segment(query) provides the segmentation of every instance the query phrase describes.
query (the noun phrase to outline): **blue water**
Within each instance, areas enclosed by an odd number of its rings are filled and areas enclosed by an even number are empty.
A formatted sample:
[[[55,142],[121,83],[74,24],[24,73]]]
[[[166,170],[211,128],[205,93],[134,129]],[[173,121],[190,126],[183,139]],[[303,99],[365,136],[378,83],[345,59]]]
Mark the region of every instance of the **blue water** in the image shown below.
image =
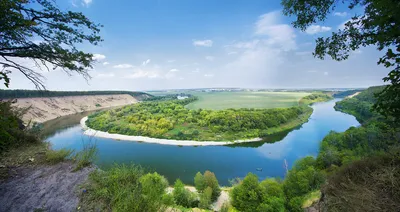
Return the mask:
[[[79,124],[79,119],[87,114],[76,115],[72,118],[63,118],[48,125],[56,129],[49,133],[48,139],[54,149],[69,148],[80,150],[85,142],[91,141],[96,143],[99,151],[96,163],[99,167],[105,169],[115,163],[130,163],[139,164],[151,171],[155,171],[165,176],[171,183],[178,178],[188,184],[193,184],[193,178],[197,171],[203,172],[209,170],[215,173],[221,185],[229,185],[229,179],[242,178],[249,172],[257,174],[261,180],[266,177],[284,177],[285,173],[284,159],[286,160],[290,168],[297,159],[310,155],[317,156],[319,149],[319,143],[331,130],[341,132],[352,126],[360,126],[353,116],[336,111],[333,107],[338,99],[323,103],[317,103],[312,106],[314,111],[308,122],[301,127],[286,134],[276,136],[271,140],[278,140],[274,143],[256,143],[234,146],[184,147],[115,140],[102,138],[90,138],[84,134]],[[262,171],[257,171],[256,168],[262,168]],[[63,119],[68,119],[64,124]]]

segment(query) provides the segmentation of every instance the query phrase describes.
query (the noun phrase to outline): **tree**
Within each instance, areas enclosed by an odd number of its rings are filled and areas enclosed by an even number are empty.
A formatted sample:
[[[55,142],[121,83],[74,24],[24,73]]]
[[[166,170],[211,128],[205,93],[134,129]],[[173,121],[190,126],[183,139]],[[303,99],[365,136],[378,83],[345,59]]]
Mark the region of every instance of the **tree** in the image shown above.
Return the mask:
[[[210,187],[212,190],[212,200],[216,200],[220,195],[221,191],[218,181],[214,173],[207,170],[204,174],[204,179],[205,187]]]
[[[200,194],[199,208],[208,209],[210,205],[212,202],[212,194],[213,192],[211,187],[207,187],[204,191],[204,192]]]
[[[188,208],[192,207],[194,200],[194,198],[191,192],[185,188],[183,183],[179,178],[175,183],[174,185],[173,196],[176,204],[184,207],[188,207]]]
[[[56,5],[54,1],[48,0],[1,0],[0,5],[0,42],[0,65],[2,65],[0,72],[0,80],[3,80],[6,87],[10,84],[9,74],[13,71],[19,71],[35,85],[39,89],[44,89],[43,76],[36,70],[31,67],[34,65],[40,69],[49,71],[60,68],[68,74],[77,73],[82,75],[85,79],[89,78],[88,69],[93,67],[94,59],[92,54],[81,51],[76,48],[76,44],[87,42],[93,45],[96,45],[103,40],[99,35],[101,25],[94,23],[81,13],[69,11],[65,12],[60,10]],[[28,59],[32,64],[26,65]]]
[[[233,206],[240,211],[247,211],[251,212],[258,211],[258,207],[262,202],[262,194],[263,190],[261,186],[259,185],[258,178],[257,176],[251,173],[249,173],[243,180],[242,182],[234,187],[231,192],[231,200],[232,206]]]
[[[283,13],[288,16],[296,16],[297,19],[292,23],[294,27],[298,28],[304,31],[311,25],[319,21],[325,21],[330,13],[334,11],[339,4],[343,4],[351,10],[363,8],[364,13],[355,15],[345,24],[344,28],[332,33],[330,37],[317,39],[314,54],[315,57],[322,59],[327,55],[333,59],[339,61],[348,59],[351,52],[361,47],[371,46],[376,46],[379,51],[385,51],[384,55],[378,60],[378,64],[384,65],[387,68],[391,68],[390,74],[382,80],[391,83],[383,91],[378,94],[378,99],[374,107],[378,111],[384,115],[400,118],[400,1],[396,0],[345,0],[341,1],[327,0],[312,1],[300,0],[282,0],[282,5],[284,6]]]
[[[198,192],[202,192],[205,188],[204,176],[199,172],[197,172],[194,178],[194,181],[195,187]]]

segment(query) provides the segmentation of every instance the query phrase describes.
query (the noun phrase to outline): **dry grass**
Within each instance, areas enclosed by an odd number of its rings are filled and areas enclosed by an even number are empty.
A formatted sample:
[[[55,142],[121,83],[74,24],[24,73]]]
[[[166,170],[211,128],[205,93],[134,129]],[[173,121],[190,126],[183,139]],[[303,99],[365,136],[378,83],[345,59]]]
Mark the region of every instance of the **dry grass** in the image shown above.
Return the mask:
[[[322,188],[323,198],[322,208],[326,211],[350,211],[359,212],[377,211],[381,212],[388,211],[400,211],[400,154],[388,154],[386,155],[373,157],[352,163],[346,166],[329,178],[328,183]]]

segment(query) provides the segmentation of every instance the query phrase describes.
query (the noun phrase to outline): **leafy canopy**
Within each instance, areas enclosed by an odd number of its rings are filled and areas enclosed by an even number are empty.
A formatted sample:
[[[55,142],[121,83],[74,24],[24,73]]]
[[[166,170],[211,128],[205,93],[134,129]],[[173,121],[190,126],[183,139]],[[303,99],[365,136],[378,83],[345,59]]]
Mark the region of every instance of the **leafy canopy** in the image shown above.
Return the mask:
[[[354,15],[345,25],[343,29],[339,29],[329,37],[317,39],[314,56],[321,59],[328,55],[333,59],[339,61],[348,59],[350,52],[362,47],[371,46],[376,46],[378,50],[386,52],[379,59],[377,63],[391,69],[389,75],[382,80],[391,83],[380,94],[374,108],[378,111],[387,116],[392,116],[396,118],[400,118],[400,1],[396,0],[343,0],[339,1],[333,0],[282,0],[282,5],[284,6],[283,13],[288,16],[296,16],[296,20],[292,23],[294,27],[304,30],[311,25],[320,21],[325,21],[330,13],[334,11],[339,4],[345,4],[350,10],[358,9],[363,9],[364,13]]]
[[[52,69],[60,68],[68,74],[76,73],[80,74],[86,78],[90,77],[88,73],[88,68],[91,68],[94,61],[92,54],[81,51],[76,48],[77,44],[88,42],[93,45],[96,45],[103,40],[99,35],[101,25],[94,23],[81,13],[69,11],[65,12],[60,10],[52,0],[0,0],[0,68],[0,80],[4,80],[4,84],[7,88],[10,83],[9,74],[13,71],[19,71],[27,78],[38,88],[45,88],[43,82],[43,76],[36,70],[43,69],[49,71]],[[27,59],[39,69],[34,70],[31,65],[27,65]]]

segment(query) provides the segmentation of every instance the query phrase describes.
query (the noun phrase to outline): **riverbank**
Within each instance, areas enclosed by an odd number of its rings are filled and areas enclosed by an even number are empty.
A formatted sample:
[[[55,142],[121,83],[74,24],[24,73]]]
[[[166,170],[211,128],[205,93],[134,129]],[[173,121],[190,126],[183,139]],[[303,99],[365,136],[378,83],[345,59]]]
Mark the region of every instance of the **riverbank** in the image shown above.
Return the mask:
[[[89,117],[85,117],[81,119],[80,123],[82,127],[85,131],[84,134],[90,136],[113,139],[118,140],[133,141],[151,143],[166,145],[185,146],[219,146],[237,144],[241,143],[256,142],[262,141],[262,138],[247,139],[243,140],[227,141],[200,141],[184,140],[162,139],[148,137],[142,136],[131,136],[119,134],[111,134],[107,132],[104,132],[92,129],[86,126],[86,122]]]

